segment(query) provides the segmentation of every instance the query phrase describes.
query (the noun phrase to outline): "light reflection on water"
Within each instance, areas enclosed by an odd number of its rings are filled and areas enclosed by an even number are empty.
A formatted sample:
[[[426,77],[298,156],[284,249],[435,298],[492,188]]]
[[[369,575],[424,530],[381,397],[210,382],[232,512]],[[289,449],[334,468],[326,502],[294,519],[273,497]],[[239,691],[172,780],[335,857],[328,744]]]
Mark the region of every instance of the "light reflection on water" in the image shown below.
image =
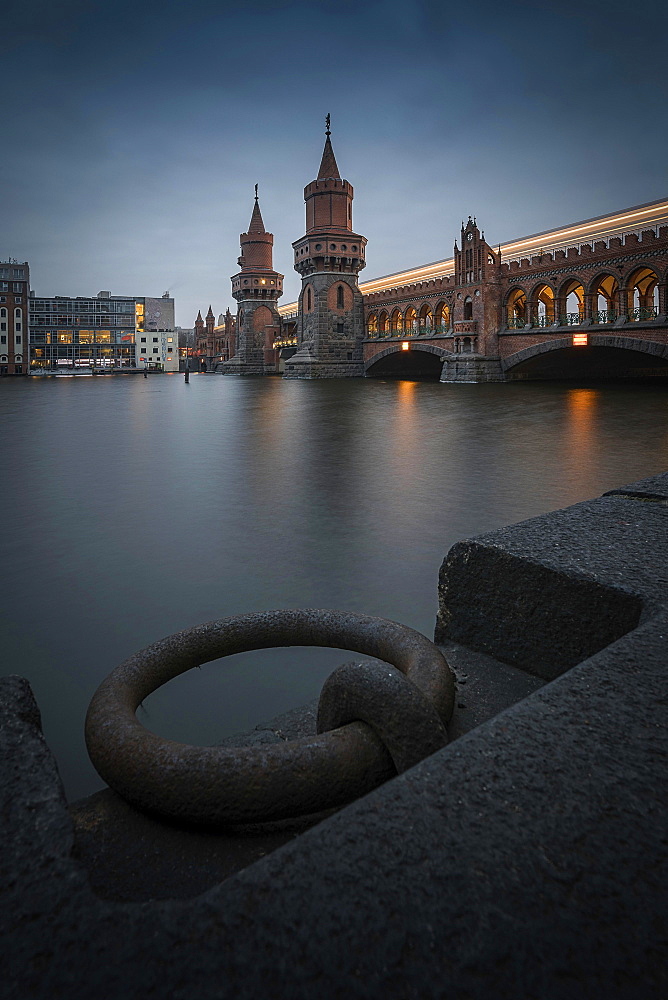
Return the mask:
[[[100,787],[83,749],[82,724],[90,695],[104,676],[128,655],[174,631],[225,615],[282,607],[337,607],[395,618],[431,636],[435,617],[437,572],[445,552],[456,540],[585,499],[667,467],[666,389],[659,386],[554,384],[469,385],[363,380],[311,382],[194,376],[187,387],[179,376],[55,380],[5,379],[0,384],[4,486],[0,498],[5,585],[2,618],[5,671],[29,677],[43,714],[46,733],[72,798]],[[339,651],[289,649],[244,654],[178,678],[146,701],[145,724],[163,734],[182,741],[209,743],[316,697],[324,677],[346,656]]]

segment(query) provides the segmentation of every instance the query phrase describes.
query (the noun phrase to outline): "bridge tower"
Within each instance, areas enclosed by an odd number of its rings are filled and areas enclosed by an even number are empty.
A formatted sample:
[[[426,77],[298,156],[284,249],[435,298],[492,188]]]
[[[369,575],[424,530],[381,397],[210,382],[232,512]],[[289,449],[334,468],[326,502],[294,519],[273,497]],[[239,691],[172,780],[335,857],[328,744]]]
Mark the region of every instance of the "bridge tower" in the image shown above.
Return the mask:
[[[294,267],[302,278],[297,327],[298,350],[285,364],[285,378],[337,378],[363,375],[362,342],[364,335],[363,297],[358,285],[358,274],[365,265],[366,239],[353,231],[352,216],[353,186],[340,176],[330,138],[330,120],[327,114],[326,141],[317,178],[305,187],[306,219],[306,234],[294,243]]]
[[[500,258],[486,241],[475,220],[469,216],[466,224],[461,224],[461,249],[454,243],[455,283],[457,287],[453,313],[453,343],[455,358],[444,363],[441,381],[487,382],[504,380],[499,357],[498,334],[498,320],[500,296],[499,275]]]
[[[238,305],[236,328],[236,353],[223,367],[224,374],[255,375],[273,374],[276,370],[275,354],[273,343],[280,330],[280,317],[277,311],[276,304],[283,291],[283,275],[273,270],[273,235],[265,230],[260,209],[256,184],[254,205],[248,231],[240,235],[241,254],[238,260],[241,271],[231,278],[232,294]]]

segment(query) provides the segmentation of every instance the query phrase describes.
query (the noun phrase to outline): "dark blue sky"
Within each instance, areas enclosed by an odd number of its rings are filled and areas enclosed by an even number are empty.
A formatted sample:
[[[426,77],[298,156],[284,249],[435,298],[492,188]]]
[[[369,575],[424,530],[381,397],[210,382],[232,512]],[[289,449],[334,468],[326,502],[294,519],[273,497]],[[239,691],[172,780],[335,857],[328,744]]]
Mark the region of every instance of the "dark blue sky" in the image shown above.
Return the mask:
[[[248,227],[254,183],[258,181],[265,224],[275,235],[275,266],[286,274],[286,303],[295,297],[299,286],[290,245],[304,229],[303,187],[316,175],[322,149],[324,115],[331,111],[334,147],[341,172],[355,186],[354,225],[369,241],[364,279],[449,256],[462,218],[473,213],[493,243],[666,196],[667,155],[665,42],[668,25],[667,4],[651,0],[635,7],[625,2],[456,3],[407,0],[403,3],[295,0],[243,3],[170,0],[129,3],[24,0],[3,15],[3,117],[8,124],[0,171],[3,201],[0,255],[30,260],[36,293],[82,295],[108,288],[115,294],[159,295],[168,289],[175,295],[178,324],[191,327],[197,309],[212,305],[216,315],[232,303],[229,278],[236,270],[239,232]]]

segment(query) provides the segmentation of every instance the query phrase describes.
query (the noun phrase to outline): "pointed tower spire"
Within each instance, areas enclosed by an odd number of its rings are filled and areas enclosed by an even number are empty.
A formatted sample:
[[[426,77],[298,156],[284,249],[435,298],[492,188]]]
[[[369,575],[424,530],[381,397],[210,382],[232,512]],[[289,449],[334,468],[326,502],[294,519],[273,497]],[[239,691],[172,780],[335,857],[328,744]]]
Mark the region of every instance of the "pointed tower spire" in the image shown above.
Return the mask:
[[[198,310],[197,321],[203,322],[203,319],[201,314],[201,310]]]
[[[248,233],[265,233],[265,229],[259,205],[258,192],[258,184],[255,184],[255,199],[254,206],[248,230]]]
[[[211,318],[215,318],[213,313],[211,305],[210,304],[207,315],[207,319]]]
[[[331,133],[330,126],[330,114],[328,113],[326,117],[326,140],[324,148],[320,167],[317,179],[319,180],[331,178],[334,179],[340,179],[340,175],[331,143],[330,138]]]

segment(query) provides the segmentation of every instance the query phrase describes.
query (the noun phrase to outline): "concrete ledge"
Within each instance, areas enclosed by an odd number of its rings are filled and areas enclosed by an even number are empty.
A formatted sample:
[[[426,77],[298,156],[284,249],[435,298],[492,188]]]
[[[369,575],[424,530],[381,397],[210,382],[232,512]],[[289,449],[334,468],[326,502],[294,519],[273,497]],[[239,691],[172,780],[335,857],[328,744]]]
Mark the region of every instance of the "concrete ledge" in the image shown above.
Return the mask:
[[[493,614],[491,574],[513,566],[512,590],[523,602],[518,563],[528,562],[527,584],[539,613],[514,624],[523,637],[510,651],[517,662],[550,638],[548,615],[539,607],[569,597],[563,577],[587,588],[604,615],[621,589],[621,608],[639,609],[639,624],[552,681],[415,767],[196,899],[120,904],[97,899],[72,851],[72,830],[55,769],[40,732],[38,715],[25,683],[12,677],[2,682],[0,742],[2,769],[3,866],[1,920],[12,973],[3,981],[3,998],[168,998],[175,1000],[358,998],[437,1000],[444,998],[567,1000],[664,1000],[668,980],[666,799],[668,614],[665,505],[627,497],[646,491],[662,500],[668,477],[657,477],[604,498],[478,538],[469,544],[477,565],[469,602],[480,592]],[[448,597],[440,616],[442,630],[464,620],[465,610]],[[571,661],[588,635],[578,622],[566,656]],[[536,594],[536,572],[551,586]],[[467,583],[457,554],[450,563]],[[552,652],[549,667],[559,672],[559,656]],[[615,623],[610,615],[597,643]],[[542,639],[530,635],[534,622]]]

